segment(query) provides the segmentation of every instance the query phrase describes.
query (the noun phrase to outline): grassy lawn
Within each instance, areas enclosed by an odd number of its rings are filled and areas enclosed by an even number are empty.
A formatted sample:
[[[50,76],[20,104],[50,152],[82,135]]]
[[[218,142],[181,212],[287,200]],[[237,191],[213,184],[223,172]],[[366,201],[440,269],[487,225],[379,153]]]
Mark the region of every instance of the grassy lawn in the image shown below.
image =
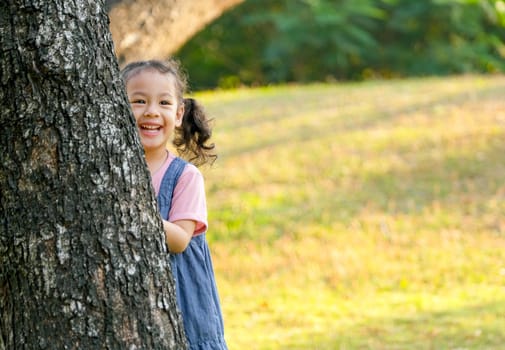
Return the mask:
[[[285,86],[200,93],[196,95],[215,119],[215,139],[220,157],[214,167],[204,169],[207,183],[210,226],[209,236],[225,318],[226,334],[230,349],[501,349],[505,343],[505,76],[444,77],[355,84],[319,84],[304,86]]]

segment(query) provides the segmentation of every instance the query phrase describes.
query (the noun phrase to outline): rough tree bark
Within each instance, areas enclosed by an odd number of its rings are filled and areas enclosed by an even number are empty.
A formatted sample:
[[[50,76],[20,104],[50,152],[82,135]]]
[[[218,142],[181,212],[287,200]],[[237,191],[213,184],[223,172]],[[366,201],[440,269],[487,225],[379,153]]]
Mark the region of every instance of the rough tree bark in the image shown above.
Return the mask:
[[[0,349],[184,349],[186,344],[180,316],[176,310],[175,293],[160,221],[146,166],[119,75],[103,1],[89,0],[2,0],[0,6],[0,206]]]
[[[128,1],[108,0],[110,8],[111,30],[116,48],[116,52],[120,63],[149,58],[165,58],[172,54],[194,35],[210,22],[232,7],[245,0],[145,0]]]

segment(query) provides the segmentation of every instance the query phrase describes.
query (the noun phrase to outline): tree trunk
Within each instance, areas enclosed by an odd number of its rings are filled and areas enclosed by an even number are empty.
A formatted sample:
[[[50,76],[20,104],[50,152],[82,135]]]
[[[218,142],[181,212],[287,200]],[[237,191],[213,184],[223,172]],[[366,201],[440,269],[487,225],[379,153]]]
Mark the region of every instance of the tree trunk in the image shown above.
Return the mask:
[[[146,165],[118,70],[103,1],[87,0],[3,0],[0,4],[0,134],[0,220],[0,349],[184,349],[186,345],[182,322],[176,307],[175,292],[160,220]]]
[[[115,44],[117,53],[120,63],[127,62],[134,60],[156,58],[163,59],[174,53],[188,40],[210,22],[232,7],[245,0],[139,0],[133,1],[107,0],[110,6],[111,30]]]

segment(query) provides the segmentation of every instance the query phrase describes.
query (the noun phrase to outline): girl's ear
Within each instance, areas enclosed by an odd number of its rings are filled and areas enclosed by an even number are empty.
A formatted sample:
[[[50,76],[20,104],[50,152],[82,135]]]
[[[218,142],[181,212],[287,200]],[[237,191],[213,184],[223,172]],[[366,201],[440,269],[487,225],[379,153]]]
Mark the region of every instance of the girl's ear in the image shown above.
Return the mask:
[[[184,104],[183,102],[179,107],[177,111],[175,121],[175,125],[176,127],[180,127],[182,124],[182,122],[184,114],[185,109]]]

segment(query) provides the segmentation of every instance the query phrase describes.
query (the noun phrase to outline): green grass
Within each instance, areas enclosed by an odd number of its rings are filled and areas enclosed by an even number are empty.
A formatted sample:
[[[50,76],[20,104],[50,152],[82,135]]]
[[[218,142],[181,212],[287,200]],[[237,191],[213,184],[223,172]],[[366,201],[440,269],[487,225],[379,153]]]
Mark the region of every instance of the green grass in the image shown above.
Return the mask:
[[[467,76],[344,84],[319,84],[304,86],[287,86],[200,93],[196,95],[215,119],[215,138],[220,158],[212,168],[204,169],[207,183],[210,226],[209,236],[225,318],[226,336],[231,349],[502,349],[505,339],[505,76]]]

